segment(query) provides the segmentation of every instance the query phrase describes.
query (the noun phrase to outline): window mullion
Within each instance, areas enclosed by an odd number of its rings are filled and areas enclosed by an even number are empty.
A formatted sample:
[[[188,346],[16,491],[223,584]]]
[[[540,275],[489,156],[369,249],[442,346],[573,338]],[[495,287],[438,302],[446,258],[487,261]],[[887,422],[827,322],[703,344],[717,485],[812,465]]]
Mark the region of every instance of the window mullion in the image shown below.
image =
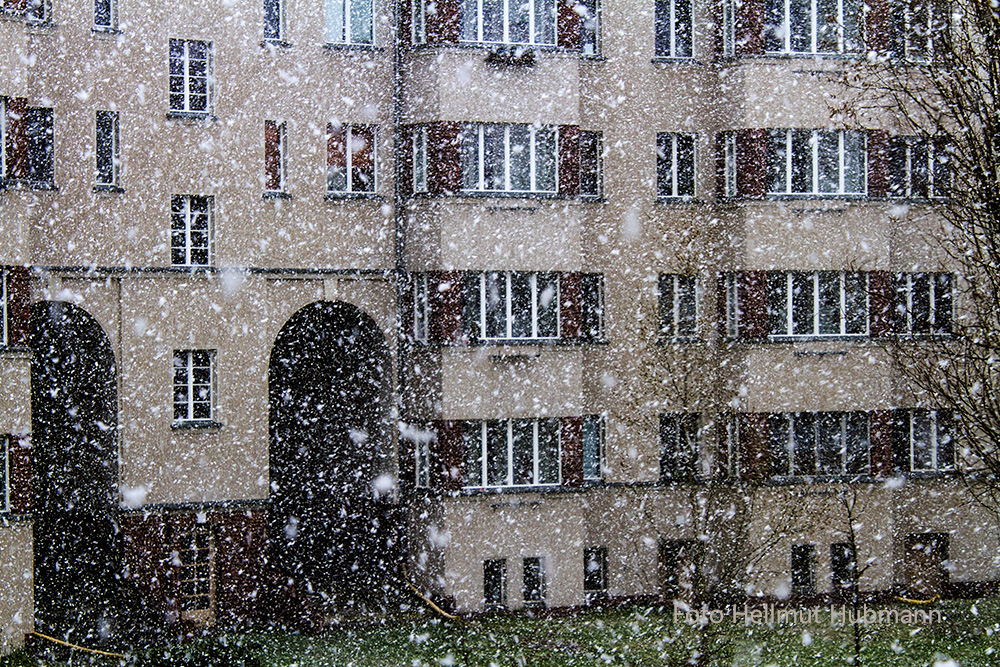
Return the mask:
[[[813,284],[813,307],[812,311],[813,327],[812,331],[813,335],[818,335],[820,331],[819,320],[820,302],[819,304],[820,295],[819,272],[811,272],[811,280]]]
[[[846,193],[846,152],[847,148],[846,143],[846,133],[843,129],[838,132],[838,163],[839,167],[838,180],[838,193]]]
[[[487,338],[486,315],[487,302],[486,277],[485,273],[479,276],[479,291],[480,295],[479,304],[479,330],[482,338]]]
[[[346,171],[346,188],[347,192],[353,192],[352,175],[352,149],[351,151],[353,127],[354,126],[348,125],[344,127],[344,133],[345,143],[344,147]]]
[[[812,130],[810,143],[812,163],[812,172],[811,177],[812,189],[810,194],[815,194],[819,192],[819,143],[820,139],[818,130]]]
[[[811,0],[809,22],[810,20],[810,43],[811,53],[818,53],[819,44],[818,35],[819,26],[818,11],[818,0]]]
[[[786,324],[785,335],[791,335],[795,332],[794,325],[794,287],[793,276],[791,272],[784,273],[785,282],[785,286],[784,290],[786,303]]]
[[[510,43],[510,0],[503,0],[503,43]]]
[[[487,435],[488,431],[487,426],[487,422],[483,421],[480,425],[480,444],[481,454],[480,485],[485,487],[489,485],[488,470],[488,456]]]
[[[513,336],[513,323],[512,292],[513,272],[506,272],[505,291],[505,304],[506,319],[505,326],[506,338],[511,339]]]
[[[678,177],[678,135],[672,133],[671,138],[671,178],[672,196],[679,196]]]
[[[785,173],[786,181],[784,193],[789,193],[793,192],[793,175],[792,173],[793,165],[792,153],[793,145],[792,137],[794,132],[790,129],[785,131],[786,135],[785,139],[786,145],[785,158],[786,164]]]
[[[938,444],[937,411],[933,410],[929,412],[929,423],[930,421],[929,431],[930,467],[933,471],[938,469]]]
[[[536,485],[540,483],[540,452],[539,448],[540,428],[539,420],[533,420],[532,431],[533,468],[533,475],[532,479],[534,484]]]
[[[791,52],[791,4],[792,0],[784,0],[784,14],[783,18],[784,38],[783,36],[784,44],[784,52]]]
[[[511,129],[510,125],[505,125],[503,135],[503,159],[504,181],[504,191],[510,192],[512,189],[510,173],[511,163],[511,158],[510,133]]]
[[[507,430],[507,468],[506,485],[509,486],[513,485],[513,420],[507,418],[506,422]]]
[[[536,182],[536,152],[537,148],[536,141],[536,128],[532,125],[529,129],[529,187],[532,192],[537,191]]]
[[[477,125],[477,132],[478,158],[478,179],[477,190],[481,191],[485,190],[485,163],[486,159],[485,138],[485,125]]]
[[[537,325],[538,319],[538,304],[537,281],[537,273],[531,273],[529,280],[529,284],[531,307],[530,317],[531,333],[531,338],[537,338],[539,334]]]
[[[839,319],[838,328],[840,335],[846,335],[846,278],[845,272],[841,271],[838,276],[839,290]]]
[[[194,390],[193,367],[193,352],[189,350],[185,353],[187,358],[185,359],[187,374],[187,385],[186,389],[188,398],[187,403],[187,417],[190,421],[194,419]]]

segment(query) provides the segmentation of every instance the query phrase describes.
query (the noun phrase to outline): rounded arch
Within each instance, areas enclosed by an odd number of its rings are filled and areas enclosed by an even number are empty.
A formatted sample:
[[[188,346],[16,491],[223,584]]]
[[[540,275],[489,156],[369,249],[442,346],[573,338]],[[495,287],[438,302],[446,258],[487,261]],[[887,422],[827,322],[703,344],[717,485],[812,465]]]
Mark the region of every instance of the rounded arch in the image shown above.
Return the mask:
[[[392,380],[391,354],[386,339],[372,318],[355,306],[341,302],[313,302],[294,313],[278,332],[269,359],[269,456],[271,491],[269,526],[271,559],[285,580],[340,608],[371,599],[371,593],[380,588],[386,572],[393,570],[399,541],[394,534],[391,510],[376,481],[393,469],[390,412]]]
[[[110,341],[98,322],[82,308],[63,301],[33,303],[29,328],[32,356],[30,368],[34,483],[34,573],[36,625],[41,631],[79,640],[106,637],[114,624],[120,559],[115,518],[118,474],[116,363]]]

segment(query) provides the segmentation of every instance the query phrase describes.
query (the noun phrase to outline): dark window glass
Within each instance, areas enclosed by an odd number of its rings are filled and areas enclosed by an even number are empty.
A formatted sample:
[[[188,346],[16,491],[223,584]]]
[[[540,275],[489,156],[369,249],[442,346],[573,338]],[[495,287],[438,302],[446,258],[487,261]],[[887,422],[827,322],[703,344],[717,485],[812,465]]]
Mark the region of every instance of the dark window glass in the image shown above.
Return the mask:
[[[532,557],[523,559],[523,598],[526,606],[539,605],[544,604],[545,598],[545,583],[544,558],[538,557]]]
[[[589,600],[604,596],[607,591],[607,550],[604,546],[584,549],[584,591]]]
[[[264,0],[264,38],[271,40],[279,40],[283,37],[282,33],[281,0]]]
[[[506,606],[506,559],[484,560],[484,601],[487,607],[502,607]]]
[[[791,555],[791,577],[792,589],[795,594],[806,595],[815,593],[815,569],[816,557],[814,545],[793,545]]]

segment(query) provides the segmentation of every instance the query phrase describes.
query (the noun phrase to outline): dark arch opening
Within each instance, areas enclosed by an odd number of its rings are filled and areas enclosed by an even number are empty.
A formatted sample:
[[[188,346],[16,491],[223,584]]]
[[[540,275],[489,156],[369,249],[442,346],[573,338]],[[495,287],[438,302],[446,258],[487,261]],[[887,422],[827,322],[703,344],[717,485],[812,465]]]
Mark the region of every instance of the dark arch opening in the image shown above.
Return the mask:
[[[374,320],[352,305],[336,302],[314,302],[297,311],[281,329],[275,340],[269,363],[270,562],[276,567],[284,585],[289,585],[323,611],[360,610],[384,603],[399,561],[402,547],[396,510],[379,478],[392,470],[389,410],[392,374],[389,347]]]
[[[31,399],[34,481],[34,577],[35,623],[40,632],[82,642],[108,639],[114,631],[116,610],[115,597],[120,561],[115,518],[118,474],[116,365],[111,345],[97,321],[82,309],[64,302],[43,302],[32,305],[30,325],[31,359]]]

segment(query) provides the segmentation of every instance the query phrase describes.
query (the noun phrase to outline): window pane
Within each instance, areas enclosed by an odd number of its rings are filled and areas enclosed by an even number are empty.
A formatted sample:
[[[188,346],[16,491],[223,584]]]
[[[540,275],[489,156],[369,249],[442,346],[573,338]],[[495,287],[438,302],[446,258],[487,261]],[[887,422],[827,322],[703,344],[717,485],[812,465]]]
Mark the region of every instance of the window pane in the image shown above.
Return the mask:
[[[932,468],[932,433],[931,412],[924,410],[914,410],[912,414],[912,442],[913,470],[927,470]]]
[[[769,444],[771,460],[772,474],[779,475],[787,475],[791,473],[790,467],[792,459],[790,432],[792,424],[785,414],[770,414],[768,419],[770,438]]]
[[[860,412],[847,413],[846,421],[847,459],[847,473],[851,475],[859,475],[868,474],[870,470],[869,461],[869,423],[867,414]]]
[[[282,37],[281,32],[281,0],[264,0],[264,39],[279,39]]]
[[[511,420],[511,432],[513,452],[513,485],[529,485],[534,483],[534,420]]]
[[[107,111],[97,111],[96,116],[95,159],[96,163],[95,176],[96,182],[100,184],[115,184],[116,135],[117,113]]]
[[[484,602],[488,605],[503,606],[506,602],[505,598],[506,578],[506,560],[490,560],[484,561]]]
[[[530,133],[528,126],[513,125],[508,127],[509,147],[510,189],[514,191],[529,191],[531,187],[531,156]]]
[[[868,324],[867,287],[867,277],[865,273],[859,272],[848,272],[844,276],[845,312],[845,334],[867,334]]]
[[[532,327],[532,303],[531,274],[525,273],[514,273],[510,275],[511,293],[511,337],[516,338],[529,338],[533,336]]]
[[[375,164],[374,127],[354,126],[350,128],[350,140],[347,148],[350,152],[351,176],[351,192],[374,192],[375,184]]]
[[[657,57],[668,57],[672,55],[671,50],[671,0],[656,0],[655,9],[655,41],[654,52]]]
[[[846,455],[846,444],[843,437],[843,413],[819,413],[816,418],[816,427],[818,462],[818,470],[819,474],[836,475],[843,473],[843,461]]]
[[[840,189],[839,175],[840,171],[840,156],[839,151],[840,133],[836,131],[816,131],[815,138],[817,146],[818,188],[819,193],[838,193]]]
[[[585,479],[600,479],[602,475],[601,464],[602,432],[602,418],[598,415],[588,415],[583,418],[583,463]]]
[[[813,163],[814,133],[809,130],[792,130],[792,158],[791,193],[813,193]]]
[[[606,590],[605,576],[606,550],[603,548],[591,548],[584,550],[584,589],[586,592]]]
[[[560,422],[556,419],[543,419],[538,421],[538,448],[539,484],[558,484],[560,463],[559,452],[559,432]]]
[[[508,34],[510,43],[529,43],[530,30],[529,19],[531,12],[531,4],[530,0],[508,0],[509,15]]]
[[[499,125],[482,125],[484,153],[483,151],[484,177],[483,187],[487,190],[502,191],[506,190],[505,171],[505,126]]]
[[[601,133],[584,131],[580,135],[580,194],[586,196],[599,196],[601,192],[600,170],[601,158]]]
[[[507,275],[502,273],[487,273],[484,278],[485,282],[484,295],[486,334],[486,338],[507,338]]]
[[[673,55],[676,57],[691,57],[693,53],[692,44],[692,4],[691,0],[674,0],[674,51]]]
[[[345,31],[345,4],[346,0],[327,0],[326,5],[326,42],[331,43],[340,43],[345,42],[347,37]]]
[[[819,297],[819,334],[837,335],[841,333],[840,323],[841,319],[840,288],[840,273],[825,271],[818,274]]]
[[[844,131],[844,193],[851,194],[863,194],[866,190],[866,175],[865,171],[866,157],[866,140],[864,132],[854,131]]]
[[[508,423],[504,421],[487,421],[486,426],[487,486],[494,486],[506,485],[508,478]]]
[[[482,20],[483,40],[487,42],[495,42],[499,43],[504,41],[503,25],[504,19],[504,8],[503,0],[481,0],[483,9],[482,12]]]
[[[811,6],[812,0],[789,0],[789,26],[791,51],[801,53],[812,52],[812,33]]]
[[[539,44],[555,44],[555,0],[534,0],[535,22],[534,43]]]
[[[479,423],[468,423],[464,434],[465,450],[465,473],[467,486],[484,486],[482,472],[482,433],[483,425]]]
[[[792,333],[796,335],[814,335],[814,274],[798,272],[792,274],[792,316],[793,320]]]
[[[586,8],[586,12],[581,15],[580,23],[581,41],[581,52],[585,55],[596,55],[599,50],[599,18],[597,10],[598,0],[585,0],[577,5]]]
[[[950,274],[935,274],[934,279],[934,333],[942,335],[950,334],[952,327],[952,296]]]
[[[534,558],[525,558],[523,562],[523,599],[526,604],[535,603],[539,603],[544,601],[544,559],[536,557]]]
[[[478,29],[479,23],[479,7],[478,0],[466,0],[461,3],[461,17],[460,40],[467,42],[475,42],[479,41]],[[428,0],[422,0],[428,4]]]
[[[677,192],[678,196],[693,197],[695,193],[694,170],[695,149],[694,147],[695,137],[688,135],[678,135],[677,140]]]
[[[787,302],[788,288],[788,274],[781,272],[768,272],[767,277],[769,334],[779,336],[788,335],[788,306]]]
[[[692,276],[677,276],[677,336],[692,337],[696,335],[696,278]]]
[[[787,175],[787,132],[783,130],[771,130],[769,134],[768,157],[768,170],[769,192],[779,194],[788,192]]]
[[[542,192],[556,192],[556,182],[557,161],[556,146],[556,131],[551,128],[542,128],[535,130],[535,183],[534,190]]]
[[[794,453],[794,475],[813,475],[816,471],[816,435],[814,427],[814,415],[810,413],[796,413],[794,417],[793,431]]]
[[[920,273],[912,275],[911,311],[912,333],[917,334],[931,334],[930,319],[930,274]]]
[[[785,25],[785,7],[784,0],[767,0],[766,13],[766,23],[765,46],[766,51],[771,52],[778,52],[785,51],[786,36]]]
[[[839,53],[839,25],[838,6],[839,0],[816,0],[817,10],[816,24],[817,32],[817,52],[824,53]]]
[[[350,32],[349,41],[353,43],[372,43],[373,39],[373,17],[371,0],[350,0]]]
[[[793,592],[800,594],[809,594],[815,592],[815,545],[796,545],[792,547],[791,560],[791,579]]]
[[[856,53],[860,51],[862,47],[862,32],[861,28],[862,8],[862,0],[843,0],[843,46],[842,51],[849,53]]]
[[[536,287],[537,337],[556,337],[558,333],[558,315],[559,309],[558,286],[558,274],[550,273],[538,273],[536,277]]]
[[[460,140],[462,179],[462,188],[466,190],[479,190],[481,186],[479,179],[480,149],[480,126],[472,125],[465,125],[461,133]]]

